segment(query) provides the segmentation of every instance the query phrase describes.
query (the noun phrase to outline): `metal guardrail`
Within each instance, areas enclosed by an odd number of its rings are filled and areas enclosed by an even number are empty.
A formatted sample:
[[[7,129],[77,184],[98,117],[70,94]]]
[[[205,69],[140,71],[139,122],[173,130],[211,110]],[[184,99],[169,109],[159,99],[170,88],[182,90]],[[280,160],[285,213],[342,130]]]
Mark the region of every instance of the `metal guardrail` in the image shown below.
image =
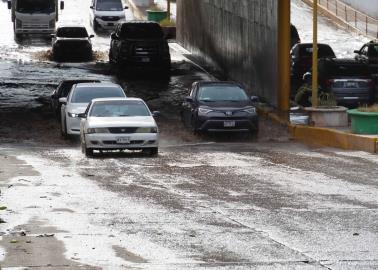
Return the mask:
[[[318,5],[332,14],[345,23],[350,27],[355,29],[365,35],[369,37],[374,39],[378,39],[378,20],[359,11],[355,9],[341,1],[337,0],[318,0]]]

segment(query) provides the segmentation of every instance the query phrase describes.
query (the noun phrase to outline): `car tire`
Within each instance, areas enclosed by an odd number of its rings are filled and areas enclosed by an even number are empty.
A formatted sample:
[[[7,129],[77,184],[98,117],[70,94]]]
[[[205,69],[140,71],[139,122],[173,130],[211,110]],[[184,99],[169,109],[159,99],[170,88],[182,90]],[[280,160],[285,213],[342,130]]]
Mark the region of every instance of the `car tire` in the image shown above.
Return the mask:
[[[88,157],[93,157],[94,153],[93,151],[95,151],[93,149],[89,148],[88,149],[85,145],[84,148],[85,146],[84,152],[85,150],[85,156]]]
[[[143,154],[150,155],[148,156],[154,157],[158,156],[158,147],[154,147],[152,148],[147,148],[142,150]]]
[[[60,124],[61,130],[61,134],[64,139],[67,139],[68,137],[67,128],[67,124],[65,119],[61,121],[61,126]]]

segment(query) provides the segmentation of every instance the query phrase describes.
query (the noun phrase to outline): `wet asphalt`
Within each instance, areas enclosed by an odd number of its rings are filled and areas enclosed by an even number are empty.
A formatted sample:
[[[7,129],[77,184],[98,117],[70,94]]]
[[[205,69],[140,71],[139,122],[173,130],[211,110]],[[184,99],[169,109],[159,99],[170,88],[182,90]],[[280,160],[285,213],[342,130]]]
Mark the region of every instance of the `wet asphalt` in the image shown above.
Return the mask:
[[[0,258],[2,269],[247,269],[378,269],[378,205],[377,156],[366,153],[305,146],[291,140],[285,128],[261,117],[259,135],[193,135],[180,123],[179,110],[181,101],[193,81],[213,78],[209,74],[188,60],[172,46],[173,64],[171,78],[165,79],[149,74],[131,76],[117,72],[107,64],[108,39],[105,32],[95,36],[94,43],[96,56],[93,62],[56,63],[50,60],[49,41],[34,37],[17,43],[13,39],[9,13],[6,9],[6,2],[0,2],[0,148]],[[137,153],[108,153],[89,159],[84,157],[76,140],[65,140],[60,137],[59,126],[49,107],[49,95],[62,78],[90,77],[122,84],[128,95],[144,98],[152,109],[162,111],[162,117],[158,120],[161,133],[161,146],[158,158],[149,158]],[[66,0],[66,10],[60,15],[63,21],[88,24],[86,12],[90,1]]]

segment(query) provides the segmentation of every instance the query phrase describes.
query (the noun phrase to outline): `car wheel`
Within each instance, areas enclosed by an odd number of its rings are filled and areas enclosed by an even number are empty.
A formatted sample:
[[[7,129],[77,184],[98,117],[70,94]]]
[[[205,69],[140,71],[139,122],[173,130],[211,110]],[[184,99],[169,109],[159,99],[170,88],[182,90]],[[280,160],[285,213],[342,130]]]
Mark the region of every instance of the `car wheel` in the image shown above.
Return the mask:
[[[192,117],[190,125],[190,129],[193,134],[196,135],[199,133],[196,122],[194,118],[195,117]]]
[[[61,128],[61,133],[62,137],[66,139],[68,138],[67,129],[67,124],[65,119],[61,121],[61,126],[60,124]]]
[[[142,150],[143,154],[150,155],[148,156],[156,157],[158,154],[158,147],[154,147],[152,148],[147,148]]]
[[[98,27],[99,29],[98,24],[95,19],[94,21],[93,19],[92,25],[93,23],[93,29],[95,32],[98,31]]]
[[[93,153],[93,149],[89,148],[88,148],[85,146],[84,145],[85,149],[85,156],[88,157],[93,157],[94,151]]]

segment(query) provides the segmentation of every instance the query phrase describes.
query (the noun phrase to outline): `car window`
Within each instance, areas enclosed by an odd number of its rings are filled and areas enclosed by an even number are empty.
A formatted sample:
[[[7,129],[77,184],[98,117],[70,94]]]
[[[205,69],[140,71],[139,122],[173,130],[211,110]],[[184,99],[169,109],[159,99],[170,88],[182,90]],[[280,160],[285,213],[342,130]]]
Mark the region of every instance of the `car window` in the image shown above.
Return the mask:
[[[125,97],[125,95],[122,89],[117,87],[76,87],[75,91],[72,94],[71,103],[88,103],[93,99],[97,98],[116,97]]]
[[[138,39],[159,38],[163,38],[164,35],[161,28],[158,24],[152,23],[142,23],[138,24],[134,23],[127,23],[122,25],[121,29],[120,38]]]
[[[92,107],[90,114],[90,116],[95,117],[125,117],[146,116],[150,116],[149,110],[146,106],[142,101],[98,101]]]
[[[361,54],[367,56],[368,52],[368,46],[365,45],[361,50]]]
[[[378,57],[378,44],[374,44],[376,45],[371,45],[369,49],[369,55],[372,57]]]
[[[249,100],[247,95],[243,89],[237,86],[216,85],[214,86],[201,86],[198,91],[198,100],[201,101],[245,101]]]
[[[123,6],[121,0],[98,0],[97,3],[96,10],[101,11],[121,11],[123,10]]]
[[[79,38],[88,37],[88,34],[86,29],[82,27],[62,27],[64,28],[59,28],[56,33],[57,37],[75,38]]]

